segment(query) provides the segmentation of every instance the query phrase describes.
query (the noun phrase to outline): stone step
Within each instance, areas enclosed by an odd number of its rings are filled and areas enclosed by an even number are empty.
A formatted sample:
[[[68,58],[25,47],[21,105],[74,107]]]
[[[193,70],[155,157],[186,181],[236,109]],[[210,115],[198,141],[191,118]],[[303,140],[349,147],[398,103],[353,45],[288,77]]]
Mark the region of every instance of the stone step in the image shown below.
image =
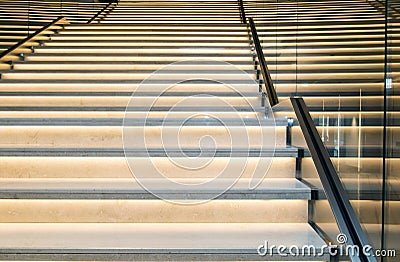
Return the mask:
[[[271,245],[287,245],[287,250],[292,244],[301,247],[305,245],[312,245],[316,247],[316,253],[322,252],[322,256],[298,256],[295,260],[314,261],[329,260],[329,254],[321,251],[321,247],[325,244],[307,223],[163,223],[15,223],[0,223],[1,239],[0,246],[2,246],[1,255],[9,259],[39,259],[52,260],[63,255],[79,260],[121,260],[172,260],[183,259],[187,261],[192,260],[246,260],[261,261],[282,259],[274,248],[272,255],[260,256],[257,252],[257,248],[267,242]],[[286,249],[286,255],[290,255]]]
[[[311,200],[311,189],[304,184],[294,178],[273,178],[261,179],[260,183],[256,188],[252,188],[251,183],[251,179],[239,178],[220,179],[217,177],[212,179],[208,178],[172,178],[168,181],[157,179],[136,178],[132,176],[130,179],[115,178],[109,179],[105,179],[93,178],[89,179],[57,178],[30,178],[26,179],[18,178],[2,178],[0,182],[1,187],[0,192],[0,199],[80,199],[84,200],[95,199],[135,199],[139,200],[150,199],[157,199],[157,196],[165,197],[169,200],[179,200],[183,201],[188,200],[188,204],[192,200],[198,201],[213,199],[236,199],[240,200],[251,199],[258,199],[262,200],[273,199],[291,200],[298,199]]]
[[[127,160],[122,152],[117,156],[90,156],[86,155],[78,156],[79,151],[71,152],[65,151],[63,155],[56,156],[56,151],[49,150],[45,152],[38,150],[37,152],[30,150],[25,152],[26,156],[10,156],[12,152],[18,153],[18,151],[11,151],[0,159],[1,166],[0,175],[2,179],[39,179],[51,179],[55,178],[66,179],[72,179],[92,181],[96,179],[132,179],[132,173],[129,168]],[[211,179],[217,177],[220,172],[229,165],[234,169],[240,171],[241,178],[248,179],[252,177],[283,178],[293,178],[296,172],[296,155],[293,155],[285,157],[281,151],[271,162],[271,154],[261,157],[238,157],[221,156],[213,159],[209,158],[203,158],[206,160],[210,160],[208,165],[198,172],[195,170],[191,171],[182,167],[200,163],[200,160],[183,157],[171,156],[167,158],[159,157],[150,157],[151,165],[156,167],[159,171],[167,177],[175,179],[183,178],[188,179],[199,173],[202,179]],[[129,157],[129,160],[135,163],[135,168],[139,169],[140,174],[147,174],[149,167],[149,157],[142,157]],[[310,175],[316,175],[314,167],[309,164],[304,167],[306,173]],[[177,166],[176,163],[180,163],[183,166]],[[259,164],[262,168],[256,169]],[[269,164],[268,175],[266,171]],[[247,164],[243,169],[243,163]],[[55,156],[51,156],[52,152]]]
[[[41,147],[37,146],[29,147],[4,147],[0,148],[0,156],[60,156],[85,157],[89,156],[94,157],[122,157],[127,156],[130,158],[140,157],[144,158],[151,157],[186,157],[184,158],[193,157],[194,158],[200,155],[206,159],[214,158],[227,157],[241,158],[246,157],[264,157],[271,158],[272,156],[277,157],[301,157],[303,153],[298,148],[290,147],[262,148],[259,144],[254,148],[209,148],[202,149],[198,148],[161,149],[163,148],[126,148],[123,151],[123,148],[101,147],[94,147],[90,148],[84,147]],[[121,143],[119,139],[117,140]]]

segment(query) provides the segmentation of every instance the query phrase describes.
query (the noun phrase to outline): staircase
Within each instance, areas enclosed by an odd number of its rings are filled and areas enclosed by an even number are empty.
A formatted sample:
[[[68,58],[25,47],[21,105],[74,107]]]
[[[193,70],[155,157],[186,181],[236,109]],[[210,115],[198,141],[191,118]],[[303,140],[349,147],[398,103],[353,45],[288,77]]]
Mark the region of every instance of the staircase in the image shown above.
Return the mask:
[[[65,25],[20,61],[15,61],[9,69],[1,72],[0,88],[2,95],[0,110],[0,185],[0,258],[6,260],[111,260],[178,261],[274,260],[329,261],[331,257],[320,249],[326,242],[309,223],[311,188],[296,178],[305,151],[287,144],[287,119],[283,116],[274,118],[266,100],[259,94],[260,83],[246,26],[241,23],[237,2],[233,0],[199,1],[149,1],[141,2],[121,0],[111,11],[88,24]],[[260,257],[257,249],[267,241],[271,245],[299,246],[314,245],[321,256],[290,256],[289,250]]]
[[[84,23],[90,20],[93,16],[104,8],[108,4],[100,2],[72,0],[68,1],[60,0],[41,1],[37,0],[12,0],[14,1],[0,0],[0,52],[2,52],[25,38],[48,23],[60,16],[66,17],[70,23]]]

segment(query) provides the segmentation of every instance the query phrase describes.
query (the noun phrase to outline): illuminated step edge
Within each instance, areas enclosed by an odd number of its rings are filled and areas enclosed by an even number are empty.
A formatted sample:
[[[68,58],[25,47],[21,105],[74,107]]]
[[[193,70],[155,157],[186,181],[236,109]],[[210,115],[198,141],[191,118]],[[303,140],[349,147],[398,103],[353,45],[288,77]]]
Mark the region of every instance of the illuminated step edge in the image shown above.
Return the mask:
[[[234,184],[235,179],[209,179],[174,178],[170,181],[180,184],[187,184],[193,186],[172,188],[165,188],[166,183],[164,180],[150,179],[139,180],[138,183],[134,177],[127,179],[116,178],[104,179],[95,178],[91,179],[49,178],[51,179],[18,179],[2,178],[0,181],[0,199],[12,199],[18,196],[18,199],[157,199],[157,197],[145,190],[139,183],[144,183],[153,193],[159,193],[175,199],[206,199],[213,198],[219,192],[224,193],[217,198],[220,199],[307,199],[311,199],[311,189],[301,182],[294,178],[269,178],[266,174],[267,179],[263,180],[260,185],[253,189],[250,188],[250,179],[241,178]],[[228,183],[233,185],[233,186],[225,192],[224,188]],[[194,184],[200,184],[207,182],[207,186],[194,186]]]
[[[298,256],[295,260],[314,261],[329,260],[329,254],[320,250],[325,244],[315,231],[306,223],[200,223],[142,223],[138,224],[126,223],[42,223],[2,223],[0,227],[1,244],[2,248],[1,255],[9,259],[53,259],[65,254],[77,260],[106,259],[113,260],[117,259],[134,260],[171,260],[182,259],[187,261],[196,260],[251,260],[282,259],[273,248],[272,257],[268,255],[263,257],[257,253],[257,248],[268,240],[270,245],[288,245],[287,249],[294,244],[299,247],[313,245],[321,256]],[[26,233],[31,237],[27,239]],[[286,253],[290,256],[288,249]]]
[[[207,157],[271,157],[272,155],[276,157],[298,157],[304,155],[303,151],[293,147],[282,147],[258,149],[256,148],[233,148],[235,149],[227,148],[225,149],[221,148],[206,150],[201,150],[197,148],[168,149],[146,148],[141,149],[139,148],[127,148],[124,150],[121,148],[42,148],[38,147],[30,148],[24,147],[8,148],[2,147],[0,150],[0,156],[69,156],[84,157],[86,156],[93,157],[97,156],[102,157],[122,157],[126,156],[131,157],[164,157],[168,156],[173,157],[185,157],[189,156],[198,157],[202,152],[202,156]]]
[[[122,179],[132,179],[132,174],[128,165],[125,156],[116,157],[62,156],[5,156],[0,159],[2,167],[0,174],[1,179],[83,179]],[[266,178],[288,178],[293,179],[296,168],[296,159],[292,157],[279,157],[272,161],[270,156],[265,157],[237,157],[233,158],[229,157],[220,157],[212,159],[212,162],[204,168],[197,178],[206,179],[213,179],[219,175],[221,171],[229,164],[234,170],[241,170],[241,178],[246,179],[254,177],[263,178],[266,174],[266,168],[269,168]],[[159,168],[165,176],[172,179],[195,178],[194,173],[175,165],[175,163],[179,163],[191,165],[198,164],[198,159],[191,159],[187,157],[172,157],[168,158],[160,157],[131,157],[128,159],[134,161],[135,165],[140,175],[147,174],[150,160],[153,166]],[[316,172],[308,171],[313,169],[312,164],[307,166],[307,174],[312,175]],[[345,157],[342,163],[354,163],[354,158],[347,161]],[[264,165],[264,167],[254,172],[254,168],[258,165]],[[243,170],[243,163],[247,164]],[[372,161],[368,159],[362,162]]]
[[[264,127],[285,126],[287,125],[287,119],[274,119],[270,120],[265,117],[255,118],[243,118],[238,114],[230,118],[216,118],[211,114],[206,113],[202,115],[193,114],[195,118],[181,119],[174,119],[167,115],[165,118],[144,118],[140,119],[136,118],[116,118],[112,119],[108,118],[50,118],[0,118],[0,125],[5,126],[19,126],[23,125],[30,126],[28,125],[41,126],[123,126],[183,126],[222,126],[220,125],[229,126],[237,126],[241,127],[252,126]]]

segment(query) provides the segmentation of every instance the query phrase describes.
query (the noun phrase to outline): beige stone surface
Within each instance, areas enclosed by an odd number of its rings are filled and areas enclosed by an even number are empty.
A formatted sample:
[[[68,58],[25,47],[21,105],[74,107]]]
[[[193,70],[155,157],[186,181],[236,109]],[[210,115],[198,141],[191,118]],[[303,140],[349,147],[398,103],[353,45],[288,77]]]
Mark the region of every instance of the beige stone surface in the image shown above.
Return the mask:
[[[262,223],[296,223],[307,222],[307,200],[217,200],[195,205],[185,205],[168,203],[161,200],[0,200],[0,222],[17,223],[28,222],[75,223],[79,222],[90,223],[100,222],[119,223],[195,223],[199,222],[210,223],[243,223],[247,222]]]

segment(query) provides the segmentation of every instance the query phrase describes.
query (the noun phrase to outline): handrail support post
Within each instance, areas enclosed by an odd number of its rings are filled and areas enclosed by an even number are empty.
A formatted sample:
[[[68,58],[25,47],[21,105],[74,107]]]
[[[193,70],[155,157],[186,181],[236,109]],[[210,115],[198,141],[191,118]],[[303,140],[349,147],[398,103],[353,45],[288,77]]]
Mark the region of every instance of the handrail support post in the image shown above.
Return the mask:
[[[252,56],[257,56],[259,65],[260,65],[260,70],[262,74],[264,82],[263,88],[263,92],[265,92],[268,96],[270,106],[273,106],[279,103],[278,97],[272,80],[265,59],[259,39],[255,25],[253,20],[250,16],[249,20],[249,24],[251,31],[252,40],[252,44],[255,50],[254,55]]]
[[[13,59],[8,60],[7,56],[13,54],[19,57],[23,61],[24,54],[22,53],[18,53],[18,49],[23,47],[27,47],[34,52],[34,48],[36,48],[32,45],[28,46],[30,42],[35,41],[35,38],[41,35],[45,34],[46,31],[56,25],[64,23],[68,23],[68,21],[63,17],[59,17],[54,20],[43,27],[39,30],[20,41],[2,53],[0,55],[0,61],[3,62],[7,62]],[[38,41],[40,46],[43,46],[43,40],[36,40],[37,41]],[[50,34],[49,37],[50,39]]]

